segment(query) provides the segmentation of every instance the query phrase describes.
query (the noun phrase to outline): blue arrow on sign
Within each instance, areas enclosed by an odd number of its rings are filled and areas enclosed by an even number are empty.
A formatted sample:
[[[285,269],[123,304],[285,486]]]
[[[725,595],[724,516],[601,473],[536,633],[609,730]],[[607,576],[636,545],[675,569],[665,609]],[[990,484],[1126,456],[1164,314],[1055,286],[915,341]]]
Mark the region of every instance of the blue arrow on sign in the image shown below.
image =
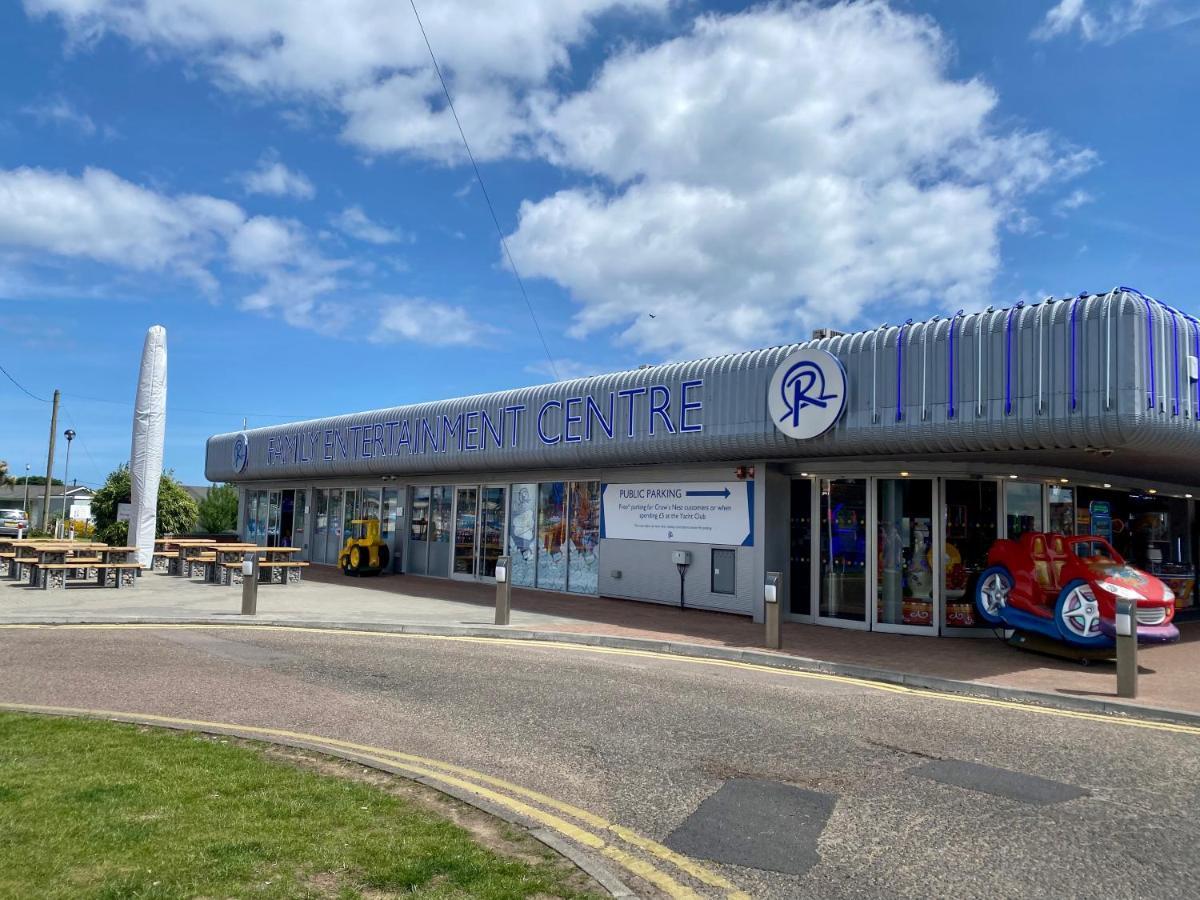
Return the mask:
[[[722,490],[716,491],[685,491],[686,496],[716,496],[728,499],[731,493],[727,487]]]

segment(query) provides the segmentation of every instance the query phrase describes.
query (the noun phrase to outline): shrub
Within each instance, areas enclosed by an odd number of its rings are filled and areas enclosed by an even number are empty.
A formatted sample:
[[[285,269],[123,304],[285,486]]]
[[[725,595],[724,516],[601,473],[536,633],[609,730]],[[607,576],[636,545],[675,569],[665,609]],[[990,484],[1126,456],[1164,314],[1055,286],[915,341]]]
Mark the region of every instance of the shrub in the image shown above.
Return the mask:
[[[158,491],[156,537],[166,534],[184,534],[193,530],[198,516],[198,508],[194,500],[169,470],[163,472]],[[91,508],[97,532],[106,543],[114,543],[107,535],[117,533],[109,530],[118,524],[128,534],[126,523],[116,521],[118,504],[131,502],[131,478],[128,466],[122,465],[110,474],[105,483],[94,495]],[[121,543],[125,543],[127,538],[122,536]]]

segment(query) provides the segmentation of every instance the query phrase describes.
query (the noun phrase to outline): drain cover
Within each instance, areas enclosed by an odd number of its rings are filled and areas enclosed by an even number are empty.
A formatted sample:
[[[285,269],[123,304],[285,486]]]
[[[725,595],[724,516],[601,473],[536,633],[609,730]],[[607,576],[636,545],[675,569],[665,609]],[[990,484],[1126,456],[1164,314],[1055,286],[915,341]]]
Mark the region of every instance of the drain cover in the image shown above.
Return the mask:
[[[712,861],[801,876],[818,861],[817,841],[834,808],[835,797],[776,782],[748,779],[731,779],[711,795],[668,837],[666,844],[680,853]]]

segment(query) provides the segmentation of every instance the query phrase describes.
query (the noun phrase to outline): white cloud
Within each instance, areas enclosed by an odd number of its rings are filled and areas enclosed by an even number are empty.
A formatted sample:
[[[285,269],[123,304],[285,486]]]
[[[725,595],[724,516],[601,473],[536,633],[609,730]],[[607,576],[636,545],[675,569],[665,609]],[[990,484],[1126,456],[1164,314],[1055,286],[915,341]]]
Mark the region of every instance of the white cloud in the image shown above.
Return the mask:
[[[97,126],[90,116],[78,110],[61,95],[24,107],[21,111],[42,124],[49,124],[77,131],[86,136],[93,136],[97,131]]]
[[[236,203],[206,195],[167,195],[130,182],[107,170],[90,168],[79,176],[39,169],[0,170],[0,296],[45,296],[47,292],[23,276],[22,267],[44,266],[49,260],[88,260],[121,270],[183,275],[207,291],[239,292],[239,305],[246,310],[278,315],[292,325],[357,339],[365,337],[353,312],[358,307],[340,298],[350,290],[342,275],[354,261],[324,257],[314,246],[309,231],[297,221],[266,216],[248,216]],[[376,331],[368,336],[371,340],[409,340],[433,344],[471,344],[492,331],[461,308],[426,300],[384,298]],[[238,289],[244,280],[253,285],[246,291]]]
[[[266,153],[260,159],[255,169],[242,173],[238,178],[247,194],[263,194],[279,197],[290,197],[306,200],[315,196],[316,191],[308,177],[301,172],[291,170],[280,161],[276,152],[272,150]]]
[[[1088,204],[1094,202],[1095,198],[1090,192],[1082,189],[1075,189],[1070,193],[1055,204],[1054,209],[1055,214],[1061,216],[1066,216],[1070,213]]]
[[[404,232],[381,225],[370,219],[358,205],[347,208],[333,218],[333,225],[344,233],[358,240],[377,245],[385,245],[403,242],[411,239]]]
[[[377,307],[375,326],[368,336],[373,343],[385,343],[397,340],[406,340],[444,346],[477,344],[486,336],[497,333],[497,329],[478,321],[464,308],[420,298],[383,298],[373,304]]]
[[[1036,40],[1047,41],[1077,32],[1084,42],[1111,45],[1145,28],[1170,28],[1200,17],[1200,3],[1194,0],[1101,0],[1062,0],[1050,9],[1031,35]]]
[[[239,226],[245,216],[236,205],[216,198],[190,195],[170,197],[129,182],[104,169],[88,168],[80,176],[34,168],[0,170],[0,246],[70,257],[80,257],[136,270],[162,270],[173,266],[198,277],[220,248],[221,242]]]
[[[269,288],[288,277],[294,289],[298,278],[319,284],[338,265],[310,251],[300,224],[263,216],[248,217],[236,203],[206,195],[169,195],[132,183],[105,169],[88,168],[80,176],[40,169],[0,170],[0,247],[22,254],[29,263],[44,262],[47,254],[64,259],[87,259],[120,269],[185,275],[208,292],[217,290],[224,267],[264,283],[248,303],[257,308],[285,305],[304,311],[303,291],[298,291],[299,300]]]
[[[60,18],[74,43],[87,43],[111,32],[152,50],[168,49],[200,62],[222,86],[266,96],[316,100],[340,110],[346,120],[344,138],[371,152],[405,152],[452,162],[463,156],[456,130],[445,109],[441,87],[432,73],[427,50],[408,5],[388,0],[313,0],[303,3],[255,0],[24,0],[30,14]],[[516,0],[482,3],[471,0],[445,0],[424,5],[423,21],[479,158],[493,158],[509,154],[519,145],[524,127],[524,100],[528,92],[545,84],[552,73],[568,67],[570,49],[588,36],[594,19],[614,9],[661,12],[670,0]]]
[[[979,80],[955,81],[947,73],[950,50],[932,21],[892,11],[881,2],[831,6],[763,7],[735,16],[698,18],[691,33],[647,49],[629,49],[609,59],[587,89],[565,99],[539,97],[536,115],[543,132],[538,148],[554,163],[593,175],[597,182],[522,204],[510,246],[524,274],[553,278],[581,304],[571,334],[581,338],[612,327],[638,349],[674,357],[749,347],[803,335],[814,325],[849,325],[873,305],[882,311],[894,302],[963,305],[986,300],[999,260],[999,229],[1026,221],[1020,204],[1029,193],[1077,174],[1094,163],[1094,155],[1042,133],[1003,131],[991,123],[996,93]]]

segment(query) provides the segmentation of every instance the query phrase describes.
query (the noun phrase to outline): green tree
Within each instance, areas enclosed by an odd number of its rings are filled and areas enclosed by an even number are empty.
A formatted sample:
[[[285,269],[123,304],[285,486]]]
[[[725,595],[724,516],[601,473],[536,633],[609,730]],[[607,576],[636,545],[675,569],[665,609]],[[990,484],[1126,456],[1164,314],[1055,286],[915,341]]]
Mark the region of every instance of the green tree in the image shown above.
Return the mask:
[[[123,464],[109,475],[104,484],[93,497],[91,508],[99,540],[112,544],[127,541],[128,523],[116,521],[118,505],[131,501],[131,478],[128,466]],[[158,491],[156,535],[189,533],[195,526],[198,515],[197,504],[173,475],[170,470],[163,472]]]
[[[11,485],[16,483],[14,479],[8,475],[8,465],[6,461],[0,459],[0,486],[5,485]]]
[[[199,504],[199,514],[198,521],[200,530],[208,533],[215,534],[236,530],[238,511],[238,490],[233,484],[211,485],[206,496]]]

